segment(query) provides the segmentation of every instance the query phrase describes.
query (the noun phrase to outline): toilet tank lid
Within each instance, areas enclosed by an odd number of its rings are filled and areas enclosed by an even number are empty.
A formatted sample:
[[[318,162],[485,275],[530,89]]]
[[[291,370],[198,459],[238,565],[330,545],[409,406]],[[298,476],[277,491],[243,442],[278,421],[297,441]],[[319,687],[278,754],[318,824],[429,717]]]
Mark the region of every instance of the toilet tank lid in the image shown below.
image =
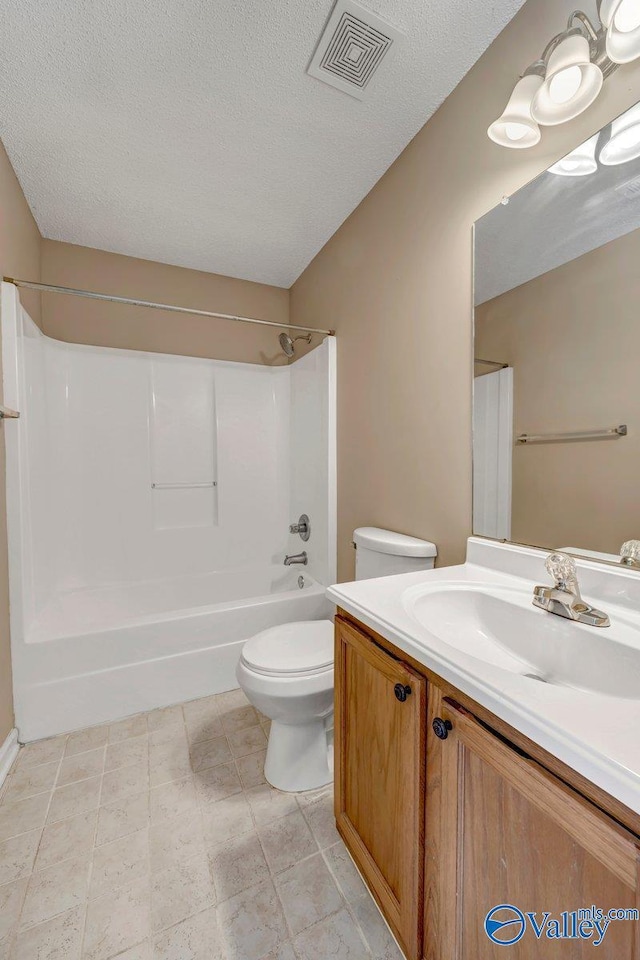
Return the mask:
[[[384,554],[408,557],[437,557],[437,549],[435,543],[410,536],[375,527],[362,527],[354,530],[354,542],[358,546]]]

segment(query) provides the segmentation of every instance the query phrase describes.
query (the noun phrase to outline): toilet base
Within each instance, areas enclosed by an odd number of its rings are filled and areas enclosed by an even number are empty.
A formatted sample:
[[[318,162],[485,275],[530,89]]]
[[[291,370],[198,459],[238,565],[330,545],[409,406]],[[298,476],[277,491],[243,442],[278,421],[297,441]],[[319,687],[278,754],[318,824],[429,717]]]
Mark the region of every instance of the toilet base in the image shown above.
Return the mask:
[[[302,792],[319,788],[333,782],[333,773],[330,764],[327,736],[327,720],[316,720],[307,724],[287,724],[272,720],[264,771],[267,781],[278,790],[289,792]]]

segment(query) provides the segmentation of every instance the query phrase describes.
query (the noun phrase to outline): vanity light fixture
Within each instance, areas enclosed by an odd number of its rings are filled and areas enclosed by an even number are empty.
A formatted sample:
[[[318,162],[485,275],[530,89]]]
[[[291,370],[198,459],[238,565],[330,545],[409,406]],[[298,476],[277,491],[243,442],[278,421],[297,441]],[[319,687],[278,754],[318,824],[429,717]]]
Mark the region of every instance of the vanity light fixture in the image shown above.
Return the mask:
[[[599,160],[603,165],[610,166],[622,164],[640,157],[640,104],[637,104],[613,122],[610,136],[600,152]]]
[[[640,2],[636,0],[602,0],[599,4],[599,14],[606,31],[606,52],[609,59],[613,62],[619,64],[630,62],[640,56]]]
[[[540,128],[531,115],[531,106],[534,98],[543,83],[543,76],[533,65],[517,83],[502,116],[489,126],[488,134],[491,139],[499,145],[520,149],[531,147],[538,143],[541,138]]]
[[[580,115],[598,98],[605,79],[621,64],[640,57],[640,0],[598,0],[601,24],[597,28],[583,11],[577,10],[570,15],[566,28],[548,43],[540,59],[530,65],[516,85],[503,114],[488,128],[488,137],[504,147],[520,149],[534,146],[541,138],[539,127],[559,125]]]
[[[579,26],[573,29],[570,25],[566,32],[553,39],[542,58],[546,65],[546,76],[532,104],[532,115],[540,125],[558,125],[575,118],[587,109],[595,100],[601,91],[604,78],[601,68],[593,62],[590,41],[597,40],[597,36],[591,27],[592,37],[587,37]]]
[[[576,177],[589,175],[597,171],[598,165],[595,154],[598,141],[600,134],[598,133],[549,168],[548,172],[562,176]]]

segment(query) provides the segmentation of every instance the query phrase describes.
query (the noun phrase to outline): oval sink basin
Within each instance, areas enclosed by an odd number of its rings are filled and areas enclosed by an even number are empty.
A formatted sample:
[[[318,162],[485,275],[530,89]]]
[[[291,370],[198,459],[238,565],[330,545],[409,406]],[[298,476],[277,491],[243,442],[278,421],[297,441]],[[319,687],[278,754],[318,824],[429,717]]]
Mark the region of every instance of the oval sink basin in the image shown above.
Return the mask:
[[[531,594],[514,588],[464,584],[442,584],[432,586],[420,585],[406,590],[402,599],[405,611],[431,633],[452,647],[496,667],[531,678],[532,682],[543,682],[572,687],[623,699],[640,699],[640,630],[631,622],[612,615],[609,628],[590,627],[532,607]]]

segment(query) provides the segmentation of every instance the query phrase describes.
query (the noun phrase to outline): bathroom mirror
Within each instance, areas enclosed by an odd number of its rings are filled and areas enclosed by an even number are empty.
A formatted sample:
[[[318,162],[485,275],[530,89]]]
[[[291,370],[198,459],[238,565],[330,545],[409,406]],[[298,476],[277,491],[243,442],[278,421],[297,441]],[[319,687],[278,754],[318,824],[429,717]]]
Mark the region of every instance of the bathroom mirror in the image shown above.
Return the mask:
[[[475,223],[474,468],[474,534],[617,561],[622,543],[640,536],[640,103]]]

